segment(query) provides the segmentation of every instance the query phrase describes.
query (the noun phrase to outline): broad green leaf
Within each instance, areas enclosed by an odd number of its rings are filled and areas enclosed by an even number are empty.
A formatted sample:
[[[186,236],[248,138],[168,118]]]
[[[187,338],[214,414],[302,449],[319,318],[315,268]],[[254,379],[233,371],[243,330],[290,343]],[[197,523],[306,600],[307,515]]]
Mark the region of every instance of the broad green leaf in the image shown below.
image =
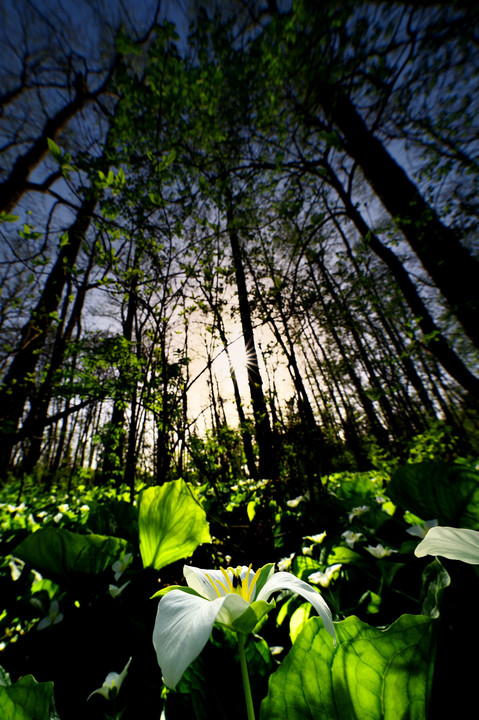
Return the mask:
[[[312,607],[310,603],[302,603],[293,613],[290,619],[289,630],[291,641],[293,644],[309,618],[311,614]]]
[[[138,534],[138,511],[137,507],[128,502],[120,500],[112,500],[99,503],[92,503],[87,522],[87,527],[91,532],[103,535],[112,535],[123,538],[134,544],[137,544]]]
[[[144,567],[152,567],[158,570],[171,563],[190,556],[201,543],[210,542],[211,538],[205,512],[190,489],[183,480],[179,479],[162,485],[148,488],[140,494],[139,525],[140,551]]]
[[[326,561],[326,565],[343,564],[351,564],[366,568],[370,568],[372,564],[368,557],[361,555],[350,548],[343,546],[337,546],[328,554]]]
[[[433,668],[434,644],[434,620],[423,616],[403,615],[385,631],[370,626],[353,616],[335,624],[338,643],[334,648],[331,638],[323,628],[320,620],[315,617],[308,622],[280,667],[270,677],[268,694],[261,706],[261,720],[359,720],[396,720],[401,717],[410,720],[426,720]]]
[[[396,471],[387,490],[388,495],[394,502],[405,510],[411,511],[424,520],[437,519],[440,525],[479,529],[479,473],[461,465],[431,462],[405,465]]]
[[[436,557],[433,562],[426,566],[423,572],[422,579],[422,590],[421,594],[422,600],[422,606],[421,610],[422,614],[434,618],[439,617],[441,600],[444,591],[451,583],[451,578],[439,560]]]
[[[22,559],[43,575],[57,582],[80,575],[96,575],[106,570],[126,549],[128,544],[124,539],[93,534],[83,535],[58,528],[45,528],[33,533],[20,543],[13,551],[15,557]]]
[[[14,685],[6,686],[0,686],[0,717],[4,720],[50,720],[50,711],[53,701],[53,682],[48,682],[38,683],[31,674],[20,678]]]
[[[479,532],[474,530],[458,528],[437,526],[431,528],[427,533],[424,539],[419,543],[414,552],[417,557],[423,557],[427,555],[442,556],[451,559],[459,560],[471,564],[479,564]]]

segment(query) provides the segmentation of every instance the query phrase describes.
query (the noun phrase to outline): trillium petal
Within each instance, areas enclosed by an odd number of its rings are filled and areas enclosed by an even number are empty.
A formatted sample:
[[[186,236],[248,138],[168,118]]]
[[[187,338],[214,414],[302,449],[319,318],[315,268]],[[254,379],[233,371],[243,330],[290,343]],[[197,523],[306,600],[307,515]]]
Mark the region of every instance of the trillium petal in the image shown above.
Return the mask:
[[[48,615],[41,620],[40,621],[37,626],[37,630],[42,630],[48,627],[52,624],[52,620]]]
[[[90,699],[93,695],[98,694],[102,695],[108,700],[109,698],[110,688],[104,686],[95,690],[88,696],[87,700],[91,700]]]
[[[113,680],[114,684],[118,689],[119,690],[127,674],[130,665],[132,661],[132,658],[130,657],[121,673],[119,674],[113,673],[114,677]]]
[[[290,573],[286,572],[278,572],[271,576],[259,593],[256,600],[268,600],[272,593],[279,590],[289,590],[300,595],[313,606],[320,616],[328,633],[332,636],[334,641],[336,641],[335,631],[330,610],[328,606],[320,594],[308,584]]]
[[[186,669],[201,652],[208,640],[214,624],[225,598],[218,598],[210,600],[178,590],[172,590],[160,600],[153,634],[153,642],[156,652],[159,665],[166,685],[172,689],[176,686]]]
[[[184,566],[183,570],[186,581],[189,587],[193,589],[206,599],[211,600],[218,598],[218,593],[223,596],[226,595],[226,591],[220,586],[225,584],[224,576],[220,570],[205,570],[191,566]],[[215,581],[215,585],[218,589],[217,591],[209,578]]]

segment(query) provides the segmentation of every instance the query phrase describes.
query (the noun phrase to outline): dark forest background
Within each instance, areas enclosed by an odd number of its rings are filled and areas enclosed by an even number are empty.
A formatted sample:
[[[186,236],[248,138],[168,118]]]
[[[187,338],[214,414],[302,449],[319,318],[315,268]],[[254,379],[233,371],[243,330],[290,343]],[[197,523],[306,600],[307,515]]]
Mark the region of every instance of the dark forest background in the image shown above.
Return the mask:
[[[209,496],[215,523],[227,505],[235,520],[224,551],[238,562],[246,547],[283,556],[288,525],[276,534],[278,505],[298,502],[324,502],[330,490],[340,494],[341,478],[375,477],[387,484],[398,467],[426,461],[475,464],[479,449],[479,272],[478,249],[479,201],[479,11],[475,2],[369,0],[182,2],[64,3],[2,0],[0,10],[0,472],[5,502],[19,504],[60,490],[78,498],[91,491],[132,504],[140,489],[183,479]],[[8,536],[3,549],[11,552],[15,542]],[[97,524],[93,531],[115,534]]]

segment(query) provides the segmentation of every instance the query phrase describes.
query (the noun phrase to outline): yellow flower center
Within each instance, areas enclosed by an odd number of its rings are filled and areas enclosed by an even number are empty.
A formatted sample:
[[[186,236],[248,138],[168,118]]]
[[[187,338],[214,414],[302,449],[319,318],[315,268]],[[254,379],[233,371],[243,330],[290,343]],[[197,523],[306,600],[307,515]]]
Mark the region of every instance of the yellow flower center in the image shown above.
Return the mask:
[[[250,572],[253,572],[251,563],[242,579],[241,577],[242,567],[223,569],[225,568],[219,568],[225,581],[224,583],[218,579],[213,579],[210,575],[206,574],[207,578],[220,598],[223,594],[220,590],[227,594],[236,594],[241,596],[246,602],[250,603],[253,590],[260,574],[258,569],[249,583]]]

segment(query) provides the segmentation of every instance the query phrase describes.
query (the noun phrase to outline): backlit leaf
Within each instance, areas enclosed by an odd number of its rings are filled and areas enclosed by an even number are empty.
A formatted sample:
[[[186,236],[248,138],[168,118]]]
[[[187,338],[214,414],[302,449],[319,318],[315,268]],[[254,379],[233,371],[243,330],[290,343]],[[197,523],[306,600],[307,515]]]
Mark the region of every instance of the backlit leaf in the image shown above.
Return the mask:
[[[190,556],[200,544],[211,540],[205,512],[184,481],[180,479],[163,485],[147,488],[142,492],[140,498],[139,521],[140,551],[144,567],[153,567],[158,570],[173,562]]]
[[[13,685],[5,687],[0,685],[0,717],[4,720],[50,720],[50,710],[53,700],[53,682],[48,682],[38,683],[31,674],[21,678]]]
[[[261,720],[270,720],[353,720],[395,720],[402,717],[411,720],[426,720],[433,666],[433,643],[434,621],[423,616],[403,615],[385,631],[369,626],[353,616],[335,625],[338,642],[336,647],[316,616],[308,622],[280,667],[270,678],[268,694],[261,705]]]

